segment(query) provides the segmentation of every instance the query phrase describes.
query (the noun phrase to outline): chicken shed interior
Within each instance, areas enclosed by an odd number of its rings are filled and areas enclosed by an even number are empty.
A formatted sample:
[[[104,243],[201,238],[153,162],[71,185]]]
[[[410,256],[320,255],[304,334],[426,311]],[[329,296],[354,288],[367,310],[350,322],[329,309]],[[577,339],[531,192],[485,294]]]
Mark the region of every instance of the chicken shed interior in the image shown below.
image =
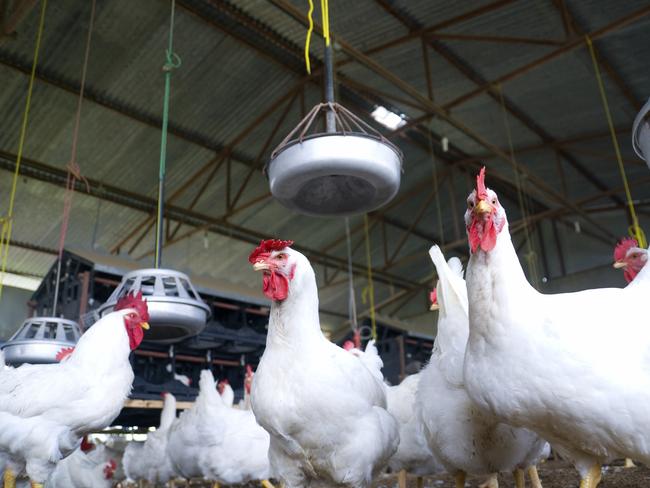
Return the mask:
[[[98,310],[129,271],[152,267],[158,250],[163,267],[184,272],[210,311],[196,336],[161,343],[146,340],[129,357],[136,375],[130,400],[110,430],[144,433],[160,422],[161,393],[170,392],[187,407],[196,398],[201,371],[207,367],[233,387],[236,402],[245,397],[245,364],[257,366],[264,351],[271,303],[247,257],[264,238],[291,239],[313,266],[317,279],[321,329],[337,345],[354,338],[350,309],[351,286],[363,344],[375,333],[387,381],[395,384],[427,363],[436,333],[437,312],[430,310],[437,274],[427,251],[434,244],[466,265],[470,255],[463,216],[479,170],[485,165],[489,183],[507,212],[513,242],[528,281],[540,292],[555,293],[626,285],[624,272],[613,267],[616,242],[650,227],[650,153],[643,161],[643,147],[650,147],[650,128],[634,148],[635,117],[647,125],[650,40],[650,5],[645,0],[475,0],[470,2],[418,0],[330,0],[333,97],[404,155],[398,193],[387,204],[360,215],[326,217],[302,214],[279,203],[270,192],[267,165],[274,151],[310,109],[326,99],[324,46],[320,1],[315,4],[309,74],[304,64],[309,2],[300,0],[0,0],[0,191],[1,259],[0,344],[9,340],[27,317],[58,315],[78,322],[85,332],[99,319]],[[157,226],[162,125],[166,127],[166,173],[162,219]],[[170,40],[170,7],[173,11],[173,67],[166,53]],[[168,98],[165,92],[165,74],[172,80]]]

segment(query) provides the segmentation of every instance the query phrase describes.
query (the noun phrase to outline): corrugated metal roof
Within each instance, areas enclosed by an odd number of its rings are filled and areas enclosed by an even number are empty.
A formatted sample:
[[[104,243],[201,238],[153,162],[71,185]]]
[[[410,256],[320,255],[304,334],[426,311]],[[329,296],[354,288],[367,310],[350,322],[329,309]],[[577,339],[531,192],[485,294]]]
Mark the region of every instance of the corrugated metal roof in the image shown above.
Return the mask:
[[[167,191],[171,195],[270,106],[303,78],[302,49],[307,29],[270,2],[182,0],[176,12],[175,47],[183,65],[173,73],[170,121],[175,133],[169,137]],[[83,104],[78,159],[84,176],[151,198],[156,196],[163,84],[162,67],[167,40],[169,3],[161,0],[115,1],[99,3],[88,70],[88,99]],[[422,190],[385,214],[393,224],[377,225],[370,231],[373,268],[413,283],[433,273],[427,254],[431,235],[448,243],[463,237],[463,223],[451,208],[462,214],[477,162],[465,163],[466,156],[483,155],[494,185],[509,189],[502,199],[512,222],[522,216],[514,188],[497,177],[515,181],[511,163],[495,158],[482,144],[438,117],[429,125],[436,134],[450,138],[452,151],[432,161],[425,136],[414,132],[393,139],[405,153],[401,195],[421,186]],[[503,84],[503,95],[545,132],[560,140],[591,133],[605,133],[603,137],[561,147],[611,189],[621,185],[588,51],[582,46]],[[90,5],[78,0],[62,0],[48,6],[39,73],[50,82],[36,81],[24,156],[63,169],[69,159],[86,29]],[[441,106],[475,89],[483,79],[490,81],[552,52],[557,46],[442,39],[434,44],[465,67],[459,69],[432,47],[428,51],[435,100]],[[320,79],[306,84],[277,130],[276,123],[286,104],[254,128],[234,150],[229,183],[224,162],[192,210],[217,219],[227,214],[226,194],[234,198],[256,161],[263,165],[272,150],[311,106],[321,100]],[[254,290],[258,279],[248,268],[246,258],[252,245],[222,233],[199,232],[164,250],[164,263],[217,283],[229,283]],[[561,16],[549,1],[532,0],[510,4],[443,29],[448,34],[564,40]],[[35,8],[19,26],[17,38],[0,43],[0,106],[3,110],[0,150],[15,154],[38,15]],[[67,240],[68,247],[102,256],[146,218],[145,212],[77,193]],[[228,222],[254,233],[290,238],[309,249],[322,249],[344,233],[341,219],[316,219],[294,214],[268,198],[228,217]],[[50,183],[29,179],[19,185],[13,238],[29,243],[56,248],[63,204],[63,189]],[[353,2],[331,1],[332,32],[362,52],[409,34],[408,27],[373,0]],[[647,96],[646,62],[650,41],[649,16],[595,41],[599,51],[617,71],[639,103]],[[358,82],[382,94],[369,93],[353,84],[336,92],[354,111],[367,118],[366,110],[381,102],[413,119],[423,116],[423,108],[389,80],[354,62],[341,67],[341,82]],[[483,93],[451,109],[449,114],[491,144],[510,151],[500,100]],[[507,118],[517,161],[543,181],[562,191],[554,149],[517,150],[542,143],[542,137],[512,113]],[[579,216],[567,213],[559,229],[569,274],[608,261],[611,250],[606,243],[569,229],[578,220],[586,231],[599,231]],[[424,95],[427,88],[419,37],[373,54],[371,58]],[[491,3],[410,1],[398,0],[391,3],[408,21],[429,27]],[[646,2],[591,1],[566,3],[581,27],[590,32],[646,6]],[[10,269],[28,274],[43,274],[54,260],[51,255],[12,247]],[[608,75],[603,78],[616,126],[629,126],[637,110]],[[433,164],[441,175],[452,163],[463,170],[444,182],[392,263],[386,263],[413,222],[433,184]],[[568,199],[576,202],[600,191],[562,157],[561,161]],[[634,181],[648,176],[646,166],[635,159],[627,133],[619,135],[628,175]],[[347,292],[344,283],[322,289],[322,307],[346,313]],[[238,203],[247,202],[268,192],[268,182],[257,167]],[[627,224],[622,210],[592,214],[613,234],[625,233]],[[549,223],[542,224],[550,278],[560,275]],[[154,231],[152,227],[129,258],[149,266]],[[525,181],[523,191],[544,207],[557,208],[561,204]],[[206,176],[198,178],[174,204],[189,209]],[[401,317],[415,316],[423,309],[425,297],[421,292],[396,314]],[[377,303],[401,290],[400,286],[376,283]],[[648,185],[633,185],[633,196],[642,202],[650,198]],[[311,52],[315,65],[321,61],[322,40],[315,35]],[[0,183],[0,195],[7,195],[11,175],[4,170]],[[359,245],[353,256],[356,264],[365,265],[365,246]],[[344,242],[328,250],[333,257],[345,259]],[[612,198],[601,198],[588,205],[613,205]],[[321,286],[325,284],[325,268],[316,266]],[[473,82],[460,71],[467,68],[477,73]],[[359,298],[366,279],[356,276]],[[353,244],[363,244],[361,231],[353,235]],[[305,2],[292,0],[292,5],[306,12]],[[416,319],[422,328],[430,319],[423,315]],[[128,242],[120,251],[124,258],[132,244]],[[177,236],[193,230],[182,224]],[[276,133],[264,151],[263,146],[274,129]],[[354,216],[350,224],[356,228],[362,220]],[[337,50],[336,61],[344,60],[346,54]],[[335,326],[342,321],[328,317],[327,322]],[[399,302],[384,311],[390,315]]]

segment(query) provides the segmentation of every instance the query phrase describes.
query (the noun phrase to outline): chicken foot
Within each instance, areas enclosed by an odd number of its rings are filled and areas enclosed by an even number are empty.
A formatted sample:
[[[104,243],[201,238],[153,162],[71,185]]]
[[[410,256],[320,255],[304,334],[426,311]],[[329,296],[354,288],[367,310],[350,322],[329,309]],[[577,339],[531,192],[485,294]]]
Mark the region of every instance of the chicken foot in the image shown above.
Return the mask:
[[[636,466],[632,459],[628,458],[625,458],[625,461],[624,468],[632,468],[636,467]]]
[[[265,488],[275,488],[273,484],[268,480],[262,480],[261,483],[262,487]]]
[[[44,484],[42,483],[31,481],[30,482],[31,488],[44,488]]]
[[[591,467],[586,477],[582,478],[580,484],[580,488],[597,488],[597,487],[601,480],[601,467],[598,463]]]
[[[528,474],[531,480],[532,488],[542,488],[542,486],[537,469],[535,465],[528,467]]]
[[[10,468],[7,468],[4,473],[3,480],[3,482],[4,488],[16,488],[16,476]]]
[[[498,480],[498,473],[494,473],[489,476],[489,477],[484,483],[479,486],[479,488],[497,488],[499,487]]]

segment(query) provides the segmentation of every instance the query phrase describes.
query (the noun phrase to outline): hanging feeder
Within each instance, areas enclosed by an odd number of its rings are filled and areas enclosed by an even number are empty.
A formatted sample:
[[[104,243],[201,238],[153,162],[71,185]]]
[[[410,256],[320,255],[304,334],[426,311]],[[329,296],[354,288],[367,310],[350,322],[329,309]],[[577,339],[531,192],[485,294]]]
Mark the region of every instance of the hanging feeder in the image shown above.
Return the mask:
[[[397,194],[400,185],[403,157],[401,151],[373,128],[334,100],[334,86],[332,53],[327,6],[325,1],[321,6],[323,22],[323,36],[325,41],[324,58],[325,103],[318,104],[308,113],[273,152],[265,169],[272,195],[286,207],[308,215],[317,216],[346,216],[369,212],[386,204]],[[325,116],[325,132],[316,132],[318,116],[323,112]],[[309,52],[310,28],[305,48],[307,71],[310,72]]]
[[[173,51],[173,33],[175,4],[172,0],[168,47],[166,51],[166,61],[163,67],[165,77],[159,170],[158,175],[158,203],[156,217],[156,236],[154,260],[154,268],[136,270],[126,274],[117,288],[98,310],[100,317],[111,312],[119,299],[128,293],[136,293],[141,292],[148,305],[150,330],[144,335],[144,340],[166,344],[176,343],[186,338],[198,335],[205,327],[211,313],[208,305],[203,302],[190,281],[188,276],[178,271],[161,268],[165,195],[166,156],[170,93],[172,72],[181,65],[180,57]]]
[[[274,151],[266,169],[272,195],[287,207],[305,214],[317,216],[342,216],[366,213],[382,206],[391,200],[399,190],[403,159],[401,151],[378,132],[344,107],[336,103],[329,102],[315,106]],[[309,133],[322,110],[328,115],[333,114],[334,121],[327,133]]]
[[[119,285],[104,304],[97,311],[102,316],[111,312],[119,299],[128,293],[136,293],[141,292],[147,303],[150,317],[149,322],[151,328],[145,335],[145,340],[162,343],[174,343],[186,338],[197,335],[204,329],[211,314],[209,306],[203,302],[187,276],[181,272],[169,269],[157,268],[135,270],[126,274]]]
[[[63,349],[75,346],[81,335],[80,327],[76,322],[62,318],[52,317],[33,317],[26,320],[18,330],[2,347],[6,362],[14,366],[26,363],[57,363],[56,355]]]
[[[635,119],[632,130],[633,144],[634,149],[638,156],[645,160],[648,166],[650,167],[650,98],[639,112]]]

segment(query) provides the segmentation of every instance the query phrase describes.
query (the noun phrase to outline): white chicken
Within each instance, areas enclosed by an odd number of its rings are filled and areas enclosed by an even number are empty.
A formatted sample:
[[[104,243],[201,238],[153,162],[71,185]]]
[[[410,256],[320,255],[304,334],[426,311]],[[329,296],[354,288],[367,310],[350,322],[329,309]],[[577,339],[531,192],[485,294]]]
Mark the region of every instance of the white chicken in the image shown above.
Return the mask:
[[[469,300],[470,333],[465,360],[465,383],[469,394],[481,409],[494,414],[511,424],[532,429],[550,441],[560,453],[572,459],[581,476],[580,488],[595,488],[601,479],[601,463],[613,458],[630,457],[650,464],[650,443],[647,438],[650,427],[650,331],[642,318],[647,315],[647,298],[650,291],[650,267],[646,266],[626,288],[593,289],[574,293],[547,295],[537,292],[527,281],[511,241],[506,214],[494,191],[485,187],[483,169],[477,179],[477,187],[469,196],[465,218],[471,253],[466,277]]]
[[[142,455],[144,451],[144,442],[131,441],[126,446],[122,460],[123,468],[127,484],[132,484],[140,480],[146,479],[148,473],[146,464]]]
[[[163,395],[163,407],[161,413],[159,428],[148,434],[141,455],[140,462],[145,464],[145,474],[144,479],[153,484],[164,483],[175,477],[176,471],[170,458],[167,451],[167,442],[169,429],[176,418],[176,398],[170,393],[165,392]]]
[[[47,488],[110,488],[113,484],[113,477],[114,473],[117,468],[117,464],[115,460],[111,458],[105,447],[100,445],[93,448],[92,451],[85,451],[81,448],[76,449],[73,453],[59,462],[47,481]]]
[[[220,406],[216,400],[216,414],[221,418],[218,425],[219,431],[213,436],[213,441],[200,452],[203,477],[226,485],[246,483],[252,481],[266,481],[270,476],[270,468],[268,456],[269,440],[269,434],[256,422],[253,411],[233,408],[234,393],[227,380],[219,381],[218,388],[222,401]],[[211,393],[219,397],[213,387]]]
[[[216,390],[215,381],[210,370],[203,370],[200,375],[199,386],[199,393],[192,407],[182,412],[168,430],[167,453],[173,464],[176,472],[187,479],[203,476],[203,453],[211,446],[220,442],[224,425],[218,410],[224,405]]]
[[[388,410],[399,423],[400,444],[397,451],[391,458],[388,465],[392,472],[406,471],[417,476],[426,476],[438,474],[444,471],[444,467],[430,449],[423,431],[423,425],[415,414],[415,406],[416,394],[422,373],[413,375],[407,376],[399,385],[388,387],[387,392],[387,402]]]
[[[105,428],[119,414],[130,391],[134,375],[129,360],[129,353],[139,345],[143,337],[143,329],[148,328],[148,309],[141,296],[125,296],[116,304],[115,311],[97,321],[79,340],[71,357],[58,364],[25,364],[19,367],[0,371],[0,450],[10,457],[10,468],[5,470],[5,486],[15,482],[15,476],[24,466],[33,486],[39,487],[46,481],[58,461],[76,448],[85,432]]]
[[[326,339],[320,330],[317,286],[314,272],[306,257],[290,248],[292,241],[266,240],[248,257],[255,270],[263,272],[263,291],[272,301],[266,346],[253,382],[251,400],[256,419],[271,435],[269,454],[272,470],[289,488],[306,487],[368,487],[374,477],[387,463],[398,447],[399,437],[397,421],[386,411],[386,395],[380,372],[369,369],[369,365]]]
[[[456,475],[456,487],[464,486],[466,474],[491,476],[489,484],[496,487],[496,472],[509,471],[514,473],[517,488],[523,488],[524,481],[522,468],[529,467],[528,463],[541,455],[546,443],[531,431],[506,425],[490,414],[480,411],[470,399],[464,387],[463,364],[469,329],[467,292],[460,260],[452,258],[446,263],[438,245],[430,248],[430,255],[438,273],[438,282],[435,295],[439,309],[437,333],[430,362],[421,373],[420,385],[417,393],[416,412],[422,423],[429,446],[450,473]]]

